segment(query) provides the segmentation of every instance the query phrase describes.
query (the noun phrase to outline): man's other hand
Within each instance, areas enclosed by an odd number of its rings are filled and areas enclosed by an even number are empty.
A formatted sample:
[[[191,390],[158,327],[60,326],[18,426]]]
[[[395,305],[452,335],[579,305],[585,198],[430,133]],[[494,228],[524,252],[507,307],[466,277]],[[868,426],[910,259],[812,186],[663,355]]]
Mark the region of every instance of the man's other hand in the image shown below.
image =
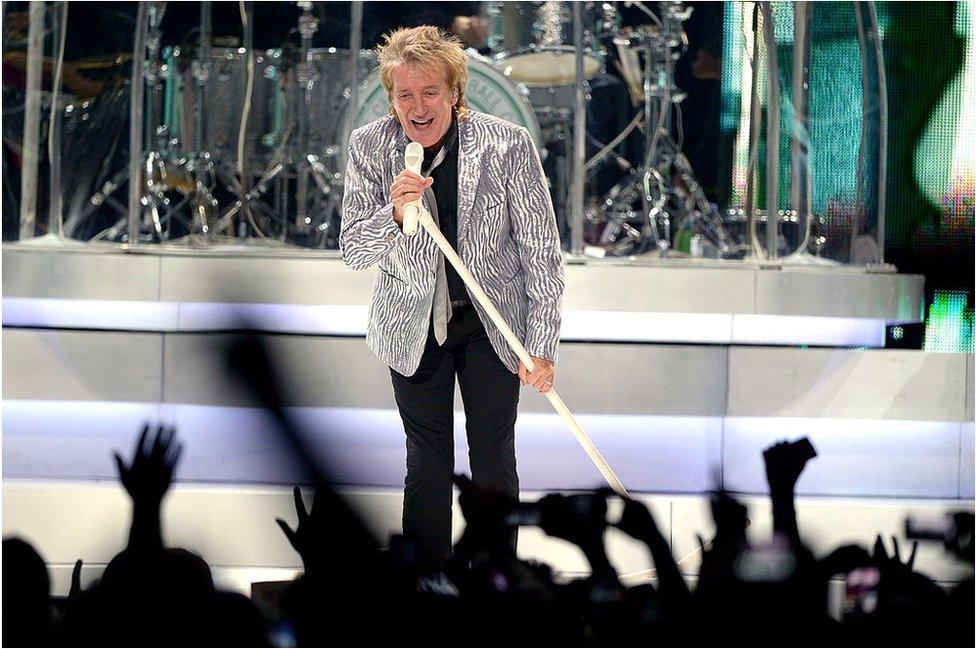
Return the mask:
[[[553,387],[555,376],[555,364],[548,360],[533,356],[534,370],[530,373],[520,360],[518,372],[522,385],[530,385],[538,389],[540,393],[544,394],[550,391]]]

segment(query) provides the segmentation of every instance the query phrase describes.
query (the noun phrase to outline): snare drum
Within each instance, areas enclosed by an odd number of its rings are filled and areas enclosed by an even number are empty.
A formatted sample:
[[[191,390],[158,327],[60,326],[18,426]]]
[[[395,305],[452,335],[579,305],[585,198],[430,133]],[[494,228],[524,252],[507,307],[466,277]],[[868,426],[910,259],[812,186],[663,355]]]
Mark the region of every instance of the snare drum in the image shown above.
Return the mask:
[[[312,50],[309,54],[310,80],[299,80],[297,69],[292,66],[287,83],[287,102],[290,117],[296,125],[291,139],[298,149],[297,119],[299,110],[306,110],[308,114],[309,141],[308,152],[323,157],[342,143],[345,120],[343,116],[350,94],[351,73],[350,64],[350,51],[346,49],[324,48]],[[358,80],[361,85],[379,65],[374,50],[360,50]],[[308,102],[306,105],[302,84],[308,82]]]
[[[494,62],[505,75],[514,81],[532,87],[557,86],[575,83],[576,77],[576,58],[573,34],[573,2],[536,1],[532,2],[488,2],[488,12],[491,22],[491,31],[488,42]],[[611,8],[604,9],[595,2],[583,2],[581,8],[583,28],[584,77],[589,80],[603,68],[604,56],[600,39],[613,16]]]
[[[237,145],[243,112],[247,78],[247,57],[244,48],[212,48],[210,66],[204,87],[202,148],[215,159],[233,167],[237,162]],[[285,104],[280,49],[254,53],[254,73],[246,147],[248,162],[253,171],[265,167],[280,143],[284,119]],[[168,136],[178,143],[180,153],[194,152],[197,135],[196,112],[197,97],[195,61],[176,48],[166,53],[166,93],[164,123],[168,130]]]

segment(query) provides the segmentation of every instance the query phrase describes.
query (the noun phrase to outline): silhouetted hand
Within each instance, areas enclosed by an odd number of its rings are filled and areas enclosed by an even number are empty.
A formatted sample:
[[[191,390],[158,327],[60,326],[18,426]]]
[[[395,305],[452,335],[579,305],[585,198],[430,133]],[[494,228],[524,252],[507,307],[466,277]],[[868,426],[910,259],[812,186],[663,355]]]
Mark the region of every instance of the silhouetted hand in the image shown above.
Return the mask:
[[[127,467],[119,453],[113,453],[122,485],[135,503],[158,506],[171,484],[174,471],[182,452],[182,445],[175,441],[175,428],[159,425],[154,433],[150,433],[150,426],[147,422],[143,428],[135,449],[133,460]]]
[[[840,546],[819,561],[823,575],[828,578],[835,574],[845,574],[857,568],[871,565],[872,561],[871,556],[864,547],[854,544]]]
[[[620,520],[615,525],[618,529],[648,545],[657,571],[661,593],[671,596],[687,596],[689,592],[668,544],[657,525],[649,509],[641,502],[628,498],[623,498],[624,507]]]
[[[461,474],[455,474],[452,480],[459,490],[459,505],[468,527],[475,529],[482,533],[494,531],[505,533],[505,518],[517,504],[518,500],[500,493],[496,490],[474,483],[468,476]]]
[[[974,528],[976,528],[976,518],[972,512],[957,512],[953,514],[954,534],[945,540],[946,548],[960,558],[972,564],[976,561],[976,553],[974,553]]]
[[[310,514],[306,509],[302,496],[300,488],[296,485],[293,490],[293,494],[298,522],[294,531],[283,519],[277,518],[276,522],[283,532],[292,546],[302,559],[306,574],[315,573],[320,563],[318,557],[322,551],[321,544],[323,534],[321,516],[317,513],[316,503],[313,499],[312,511],[314,515]]]
[[[150,425],[146,423],[137,442],[132,462],[128,467],[117,452],[113,454],[122,484],[134,504],[128,548],[137,552],[162,550],[163,545],[160,517],[161,503],[171,484],[174,472],[182,451],[182,445],[175,441],[175,428],[160,425],[151,433]]]
[[[543,497],[537,504],[540,516],[539,526],[546,534],[560,538],[582,546],[593,543],[595,539],[601,539],[606,526],[606,496],[600,493],[566,495],[550,494]]]
[[[716,535],[713,547],[721,543],[737,543],[745,540],[745,530],[747,526],[747,508],[722,490],[714,494],[711,500],[711,510],[716,526]]]
[[[910,554],[905,562],[902,563],[899,543],[896,537],[892,536],[893,552],[891,556],[888,555],[881,535],[877,534],[875,542],[872,557],[874,563],[880,567],[887,565],[893,565],[902,566],[910,571],[913,569],[919,542],[914,540]]]
[[[507,524],[505,519],[518,504],[518,500],[502,494],[497,491],[472,482],[465,474],[455,474],[452,480],[459,490],[459,504],[466,523],[461,537],[455,546],[455,556],[462,562],[485,550],[496,556],[513,556],[512,537],[512,526]]]
[[[591,569],[590,581],[592,588],[589,595],[592,601],[616,601],[624,596],[616,571],[608,559],[603,538],[607,525],[606,518],[608,490],[599,490],[595,492],[565,496],[558,494],[547,495],[538,501],[539,527],[548,535],[563,539],[577,545],[586,557]]]
[[[639,540],[646,542],[652,541],[662,537],[654,519],[649,510],[643,503],[629,498],[623,498],[624,506],[620,520],[614,526],[625,533]]]
[[[83,564],[82,560],[78,559],[74,565],[71,576],[71,580],[68,595],[68,601],[74,600],[82,591],[81,584],[81,572]]]
[[[773,521],[774,529],[784,535],[790,542],[795,552],[799,552],[802,545],[799,533],[795,508],[795,486],[807,462],[816,456],[816,452],[808,438],[804,437],[792,443],[780,442],[766,449],[763,453],[772,504]]]
[[[453,476],[453,481],[459,490],[459,505],[467,523],[479,527],[491,527],[502,526],[505,518],[511,511],[518,501],[497,491],[472,482],[466,475],[457,474]]]
[[[793,489],[807,462],[816,456],[816,452],[806,437],[794,442],[780,442],[764,450],[763,455],[765,463],[767,478],[771,492]]]

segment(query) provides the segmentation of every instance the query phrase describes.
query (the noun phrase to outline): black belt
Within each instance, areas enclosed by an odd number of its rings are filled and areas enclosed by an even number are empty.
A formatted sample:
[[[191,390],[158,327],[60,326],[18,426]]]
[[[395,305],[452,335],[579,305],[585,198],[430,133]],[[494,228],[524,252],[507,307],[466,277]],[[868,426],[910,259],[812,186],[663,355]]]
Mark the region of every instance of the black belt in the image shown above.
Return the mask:
[[[463,299],[451,301],[450,305],[453,310],[457,310],[471,305],[472,304],[470,300]]]

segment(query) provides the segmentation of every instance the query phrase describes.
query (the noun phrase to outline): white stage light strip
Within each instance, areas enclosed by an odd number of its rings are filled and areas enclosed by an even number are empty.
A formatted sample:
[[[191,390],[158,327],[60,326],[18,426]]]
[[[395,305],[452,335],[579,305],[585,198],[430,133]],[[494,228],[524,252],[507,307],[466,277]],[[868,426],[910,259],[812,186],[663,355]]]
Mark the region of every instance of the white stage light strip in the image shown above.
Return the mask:
[[[732,314],[627,312],[621,311],[588,311],[566,310],[563,314],[561,340],[589,340],[645,342],[679,342],[713,344],[730,344],[732,335]]]
[[[4,326],[92,329],[134,331],[199,332],[237,329],[245,325],[270,333],[355,336],[366,336],[368,309],[366,305],[317,305],[256,303],[150,302],[37,298],[3,298],[3,322]],[[884,347],[885,321],[876,319],[741,314],[566,310],[563,315],[561,339],[567,341],[602,341],[655,343],[804,345]]]
[[[737,314],[732,317],[732,344],[802,345],[884,347],[886,321],[877,319],[866,319],[827,317],[762,315],[754,314]]]
[[[176,330],[178,321],[178,304],[162,302],[100,300],[77,300],[46,298],[19,298],[3,297],[2,321],[4,326],[117,330],[134,331],[165,331]]]
[[[701,493],[710,490],[720,466],[727,489],[748,493],[766,493],[761,450],[779,440],[809,436],[820,455],[805,471],[798,485],[798,495],[861,497],[971,499],[972,489],[959,485],[973,476],[972,427],[958,422],[794,417],[728,417],[579,414],[579,419],[631,490],[647,493]],[[129,454],[144,421],[158,419],[176,426],[186,448],[176,477],[180,481],[237,484],[290,485],[303,474],[284,441],[267,433],[274,422],[259,408],[166,404],[36,400],[3,401],[3,479],[66,480],[115,480],[112,451]],[[331,407],[288,408],[309,432],[312,453],[341,485],[402,488],[406,462],[402,426],[396,410]],[[516,440],[523,490],[588,489],[602,484],[600,476],[554,413],[521,413]],[[455,419],[457,470],[467,470],[464,418],[457,412]]]
[[[765,493],[767,489],[761,451],[779,440],[809,436],[819,455],[804,471],[797,485],[797,495],[876,496],[883,497],[960,498],[960,473],[972,475],[973,455],[965,455],[962,445],[962,426],[960,422],[798,417],[729,417],[724,422],[723,468],[726,489],[751,493]]]
[[[207,303],[180,303],[179,308],[179,318],[178,331],[199,331],[237,329],[246,323],[249,327],[262,331],[278,333],[366,336],[368,311],[366,306],[352,305],[245,304]]]

